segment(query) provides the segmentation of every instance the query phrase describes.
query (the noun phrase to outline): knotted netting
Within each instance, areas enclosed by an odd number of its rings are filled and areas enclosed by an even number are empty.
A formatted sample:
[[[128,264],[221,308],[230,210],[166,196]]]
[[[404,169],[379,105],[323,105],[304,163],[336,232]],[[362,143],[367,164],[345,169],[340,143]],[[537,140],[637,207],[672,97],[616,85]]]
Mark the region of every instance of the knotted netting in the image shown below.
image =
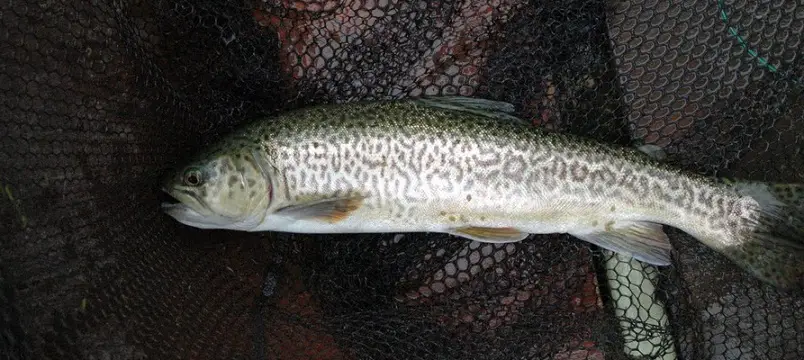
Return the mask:
[[[566,235],[534,236],[518,244],[483,244],[441,234],[311,235],[198,230],[178,224],[160,211],[157,180],[171,166],[240,123],[293,108],[320,103],[436,95],[467,95],[511,102],[520,117],[551,130],[569,132],[627,146],[644,142],[662,147],[670,160],[693,172],[779,182],[804,182],[802,102],[804,2],[720,0],[667,1],[631,0],[589,1],[460,0],[447,2],[387,0],[225,1],[83,1],[44,0],[36,2],[7,1],[0,4],[0,353],[7,359],[798,359],[804,357],[804,297],[769,288],[681,232],[669,230],[674,248],[672,267],[652,268],[618,257]]]

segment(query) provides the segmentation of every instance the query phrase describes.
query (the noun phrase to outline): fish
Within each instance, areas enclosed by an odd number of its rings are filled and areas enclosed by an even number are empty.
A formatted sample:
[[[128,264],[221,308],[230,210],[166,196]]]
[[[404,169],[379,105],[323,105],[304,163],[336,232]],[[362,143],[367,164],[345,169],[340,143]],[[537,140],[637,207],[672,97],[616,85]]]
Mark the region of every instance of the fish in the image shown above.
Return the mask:
[[[533,234],[565,234],[599,247],[657,266],[672,265],[673,248],[665,227],[679,229],[765,283],[784,289],[802,289],[804,271],[803,185],[704,176],[665,161],[657,147],[618,146],[578,135],[545,130],[518,117],[510,103],[474,97],[444,96],[313,105],[266,116],[241,125],[186,160],[162,179],[161,188],[172,200],[161,204],[164,212],[182,224],[200,229],[315,234],[374,233],[442,233],[486,243],[522,242]]]

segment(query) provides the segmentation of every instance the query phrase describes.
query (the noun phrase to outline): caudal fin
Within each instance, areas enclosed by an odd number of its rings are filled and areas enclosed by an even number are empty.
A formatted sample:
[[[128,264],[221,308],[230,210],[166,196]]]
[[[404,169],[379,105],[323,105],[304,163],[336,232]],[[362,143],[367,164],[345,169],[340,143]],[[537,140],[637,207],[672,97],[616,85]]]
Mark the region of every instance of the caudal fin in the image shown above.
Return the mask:
[[[749,196],[758,202],[759,209],[750,217],[749,226],[741,234],[735,245],[724,250],[726,256],[759,279],[783,289],[804,289],[804,184],[772,184],[759,182],[737,181],[724,181],[737,190],[740,194]]]

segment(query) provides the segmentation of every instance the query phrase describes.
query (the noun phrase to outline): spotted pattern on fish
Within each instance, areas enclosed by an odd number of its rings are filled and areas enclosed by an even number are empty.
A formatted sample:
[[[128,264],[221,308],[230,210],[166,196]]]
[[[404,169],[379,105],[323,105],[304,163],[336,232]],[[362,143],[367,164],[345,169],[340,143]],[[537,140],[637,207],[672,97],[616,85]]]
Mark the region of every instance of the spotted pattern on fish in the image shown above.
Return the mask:
[[[631,224],[657,223],[676,227],[749,268],[762,278],[788,281],[804,271],[796,262],[779,271],[771,261],[787,255],[778,247],[759,261],[752,257],[763,251],[757,230],[778,230],[779,220],[771,206],[779,198],[801,205],[801,186],[730,185],[673,167],[632,148],[614,147],[570,135],[548,132],[497,116],[484,115],[483,111],[462,111],[414,101],[387,101],[315,106],[282,113],[241,128],[199,155],[198,159],[220,158],[215,170],[222,177],[232,172],[248,174],[241,179],[227,178],[204,190],[210,199],[227,192],[248,205],[230,204],[231,212],[241,214],[251,210],[252,218],[265,219],[272,228],[325,231],[341,226],[337,231],[449,231],[462,228],[514,229],[523,233],[569,233],[595,240],[594,234],[628,229]],[[349,197],[360,197],[360,206],[340,224],[323,225],[294,218],[281,223],[270,213],[284,208]],[[790,227],[785,237],[796,238],[802,231]],[[273,186],[270,197],[261,189]]]
[[[288,182],[292,202],[317,196],[359,191],[369,194],[365,207],[390,210],[392,216],[413,213],[413,209],[428,201],[445,201],[445,207],[453,199],[465,198],[468,193],[478,198],[497,198],[522,205],[535,199],[543,201],[542,206],[555,202],[560,195],[566,203],[588,202],[590,198],[603,203],[609,198],[646,208],[661,205],[667,208],[665,216],[678,216],[683,212],[708,217],[712,230],[718,226],[716,219],[729,211],[730,205],[724,200],[735,196],[702,177],[688,176],[680,177],[678,171],[651,161],[635,150],[610,148],[593,143],[571,141],[564,136],[526,128],[479,115],[463,113],[459,117],[453,112],[425,107],[412,102],[357,103],[349,107],[325,106],[302,109],[279,115],[271,121],[247,129],[240,134],[242,139],[256,139],[258,149],[272,154],[265,160],[276,164]]]

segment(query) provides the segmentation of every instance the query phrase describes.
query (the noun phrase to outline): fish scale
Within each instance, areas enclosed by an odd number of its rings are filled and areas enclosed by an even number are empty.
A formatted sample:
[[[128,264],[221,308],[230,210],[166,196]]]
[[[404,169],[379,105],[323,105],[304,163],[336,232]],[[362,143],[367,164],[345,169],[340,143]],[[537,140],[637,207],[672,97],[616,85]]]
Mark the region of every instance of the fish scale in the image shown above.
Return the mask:
[[[166,180],[164,189],[182,203],[166,207],[169,215],[188,225],[254,231],[279,231],[303,233],[440,232],[484,242],[510,242],[523,240],[530,234],[566,233],[599,246],[656,265],[669,265],[671,246],[662,225],[677,227],[746,268],[760,279],[782,286],[800,283],[804,269],[799,260],[802,230],[779,217],[780,211],[792,209],[779,199],[798,201],[790,189],[798,185],[740,182],[727,183],[687,172],[656,160],[656,152],[609,145],[566,134],[545,132],[513,116],[511,104],[479,99],[449,97],[327,105],[298,109],[246,125],[225,138]],[[182,177],[189,169],[203,176],[203,184],[188,185]],[[199,172],[223,161],[232,162],[237,170],[222,169]],[[224,178],[243,179],[241,186],[226,186]],[[185,196],[195,191],[199,196]]]
[[[404,222],[418,221],[429,226],[432,212],[481,212],[486,209],[497,209],[503,223],[513,216],[525,218],[564,203],[582,203],[585,207],[597,202],[604,208],[641,206],[645,209],[664,209],[662,216],[678,216],[677,207],[689,207],[689,201],[673,202],[670,187],[679,181],[683,181],[686,188],[696,187],[710,194],[724,193],[705,179],[666,181],[676,173],[669,170],[652,170],[648,166],[662,167],[647,160],[644,155],[635,151],[611,150],[596,144],[583,148],[574,145],[563,136],[544,133],[535,128],[527,129],[471,113],[457,119],[450,111],[439,111],[409,103],[368,103],[347,108],[323,107],[287,114],[289,121],[280,117],[270,125],[277,129],[263,129],[276,134],[276,139],[262,144],[280,155],[273,160],[287,178],[288,187],[294,189],[292,202],[317,196],[326,197],[352,190],[370,195],[366,205],[374,211],[385,206],[420,209],[423,219],[403,218]],[[511,208],[510,204],[519,204],[523,209]],[[570,211],[565,216],[573,217],[578,212]],[[471,195],[476,201],[462,201]],[[340,170],[339,162],[347,164]],[[365,119],[354,123],[355,118]]]

